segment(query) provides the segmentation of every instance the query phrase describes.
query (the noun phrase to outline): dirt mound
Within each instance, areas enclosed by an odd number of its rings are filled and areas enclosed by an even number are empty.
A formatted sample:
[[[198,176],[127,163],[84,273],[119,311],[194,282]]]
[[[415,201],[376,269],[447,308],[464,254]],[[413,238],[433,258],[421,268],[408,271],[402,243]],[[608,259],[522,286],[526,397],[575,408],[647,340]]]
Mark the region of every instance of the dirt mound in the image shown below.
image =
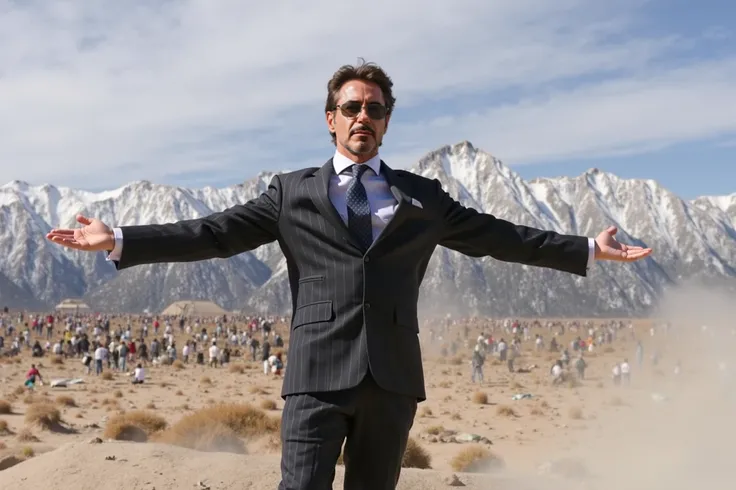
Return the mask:
[[[53,451],[34,457],[0,473],[0,488],[10,488],[18,490],[45,488],[51,480],[59,490],[116,490],[122,486],[129,490],[154,489],[158,490],[208,487],[215,490],[252,488],[257,489],[276,489],[280,478],[278,455],[241,455],[230,453],[205,453],[175,446],[154,443],[140,444],[116,441],[97,444],[78,442],[67,444]],[[449,474],[430,470],[404,469],[398,490],[431,490],[448,488]],[[467,489],[494,488],[511,488],[496,480],[483,482],[484,475],[456,474]],[[342,488],[344,469],[338,466],[334,488]]]

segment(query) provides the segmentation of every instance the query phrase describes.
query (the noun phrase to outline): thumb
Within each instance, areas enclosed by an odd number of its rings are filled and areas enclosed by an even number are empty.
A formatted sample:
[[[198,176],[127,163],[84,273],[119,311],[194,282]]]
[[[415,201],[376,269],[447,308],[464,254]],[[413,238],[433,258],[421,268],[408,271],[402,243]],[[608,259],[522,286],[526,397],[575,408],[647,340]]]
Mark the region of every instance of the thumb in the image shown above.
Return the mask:
[[[88,218],[80,214],[76,216],[77,223],[78,222],[84,225],[88,225],[91,224],[91,220]]]
[[[618,230],[616,226],[609,226],[606,231],[612,236],[616,234]]]

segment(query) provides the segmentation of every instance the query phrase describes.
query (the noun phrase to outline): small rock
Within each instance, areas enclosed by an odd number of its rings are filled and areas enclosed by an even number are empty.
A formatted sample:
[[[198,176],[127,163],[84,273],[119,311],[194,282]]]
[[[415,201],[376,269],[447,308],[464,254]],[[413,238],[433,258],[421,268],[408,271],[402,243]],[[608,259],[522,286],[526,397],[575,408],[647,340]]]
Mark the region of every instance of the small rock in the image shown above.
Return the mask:
[[[103,443],[102,439],[98,437],[95,437],[88,442],[91,444],[99,444]]]
[[[451,486],[465,486],[465,485],[454,473],[444,478],[443,481],[446,485]]]

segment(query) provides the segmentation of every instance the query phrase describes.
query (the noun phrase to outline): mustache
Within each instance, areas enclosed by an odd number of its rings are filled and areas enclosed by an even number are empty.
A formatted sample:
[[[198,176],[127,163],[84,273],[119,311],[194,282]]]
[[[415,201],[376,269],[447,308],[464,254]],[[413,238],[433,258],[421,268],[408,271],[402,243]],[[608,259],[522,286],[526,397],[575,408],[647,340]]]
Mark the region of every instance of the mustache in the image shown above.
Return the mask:
[[[353,128],[350,133],[351,135],[358,131],[365,131],[370,133],[370,134],[375,136],[375,134],[374,130],[369,127],[362,125]]]

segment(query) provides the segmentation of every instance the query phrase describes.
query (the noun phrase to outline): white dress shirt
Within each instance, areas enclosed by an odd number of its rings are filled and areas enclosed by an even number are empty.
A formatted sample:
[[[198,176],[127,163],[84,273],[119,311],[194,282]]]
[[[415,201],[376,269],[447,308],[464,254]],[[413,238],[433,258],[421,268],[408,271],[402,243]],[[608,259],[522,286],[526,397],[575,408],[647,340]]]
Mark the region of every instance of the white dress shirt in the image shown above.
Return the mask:
[[[381,157],[377,155],[364,163],[373,170],[362,173],[361,181],[365,188],[371,211],[373,235],[374,241],[393,217],[398,204],[390,189],[385,177],[381,173]],[[348,187],[353,178],[350,167],[355,163],[336,151],[332,161],[335,173],[331,178],[328,191],[330,200],[340,216],[347,225],[348,218],[346,195]],[[123,237],[121,228],[117,227],[113,229],[115,240],[115,247],[108,256],[107,260],[121,260],[123,245]],[[594,261],[595,243],[593,238],[588,238],[589,252],[587,268],[591,267]]]

